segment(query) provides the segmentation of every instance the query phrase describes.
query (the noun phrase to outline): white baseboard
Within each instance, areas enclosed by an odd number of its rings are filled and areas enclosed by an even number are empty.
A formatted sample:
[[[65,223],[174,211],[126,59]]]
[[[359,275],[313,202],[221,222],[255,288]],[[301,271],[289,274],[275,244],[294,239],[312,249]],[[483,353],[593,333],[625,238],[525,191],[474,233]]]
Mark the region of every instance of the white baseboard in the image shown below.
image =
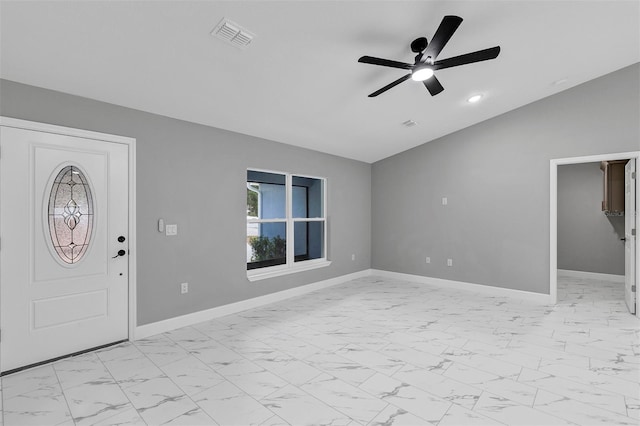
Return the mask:
[[[464,282],[435,278],[409,274],[373,269],[370,274],[374,275],[432,285],[440,287],[461,290],[471,291],[476,293],[480,293],[499,296],[511,297],[517,299],[529,301],[537,303],[550,304],[550,295],[525,291]]]
[[[135,334],[131,340],[136,340],[206,321],[223,316],[232,314],[280,301],[293,297],[303,295],[321,289],[340,284],[359,278],[365,277],[371,275],[371,269],[365,270],[317,282],[281,291],[257,297],[233,303],[160,321],[135,327]]]
[[[625,281],[625,275],[620,275],[599,273],[580,271],[558,269],[558,275],[567,276],[565,277],[582,278],[593,279],[613,282],[624,283]]]

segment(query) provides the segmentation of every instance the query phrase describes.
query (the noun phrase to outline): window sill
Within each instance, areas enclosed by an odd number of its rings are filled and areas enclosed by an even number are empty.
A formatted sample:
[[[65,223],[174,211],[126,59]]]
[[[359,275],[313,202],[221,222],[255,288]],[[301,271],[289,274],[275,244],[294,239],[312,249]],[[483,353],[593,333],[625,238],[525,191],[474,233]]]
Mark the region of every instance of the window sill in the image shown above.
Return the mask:
[[[296,265],[292,267],[284,268],[275,267],[275,269],[268,268],[264,268],[256,270],[248,271],[247,276],[248,280],[252,282],[275,277],[316,269],[329,266],[332,262],[325,259],[321,259],[317,261],[307,261],[300,265]]]

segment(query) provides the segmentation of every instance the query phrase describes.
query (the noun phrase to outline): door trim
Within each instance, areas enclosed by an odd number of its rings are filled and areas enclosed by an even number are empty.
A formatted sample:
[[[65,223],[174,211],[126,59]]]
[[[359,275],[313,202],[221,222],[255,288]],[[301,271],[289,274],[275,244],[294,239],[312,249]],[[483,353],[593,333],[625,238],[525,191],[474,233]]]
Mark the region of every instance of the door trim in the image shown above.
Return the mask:
[[[79,129],[0,116],[0,126],[29,130],[102,141],[126,145],[128,149],[129,167],[128,171],[129,175],[128,201],[129,205],[128,213],[129,249],[128,278],[128,340],[134,340],[137,318],[137,302],[136,298],[137,278],[137,265],[136,212],[136,139],[134,138]]]
[[[564,165],[627,159],[636,159],[637,162],[640,157],[640,151],[604,154],[587,156],[550,159],[550,246],[549,250],[550,256],[550,269],[549,273],[550,293],[550,304],[557,304],[557,199],[557,174],[559,165]],[[638,185],[636,179],[636,200],[640,199],[640,185]],[[636,238],[636,253],[640,253],[640,238]],[[636,229],[639,229],[640,220],[640,216],[636,210]],[[635,281],[636,288],[639,288],[638,283],[639,279],[637,271]],[[636,272],[640,266],[637,257],[636,260]],[[640,298],[636,297],[636,305],[640,304]],[[637,308],[635,312],[639,312]]]

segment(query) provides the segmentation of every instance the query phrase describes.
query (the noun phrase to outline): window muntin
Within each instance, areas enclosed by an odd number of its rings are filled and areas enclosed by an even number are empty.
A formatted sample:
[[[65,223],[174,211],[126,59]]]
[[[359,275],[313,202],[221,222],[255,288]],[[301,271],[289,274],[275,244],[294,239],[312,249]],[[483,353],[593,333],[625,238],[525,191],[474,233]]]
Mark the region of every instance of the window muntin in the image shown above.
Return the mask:
[[[56,176],[49,194],[48,211],[48,228],[53,247],[60,260],[66,264],[71,265],[78,263],[86,253],[90,243],[93,230],[94,205],[92,192],[87,179],[81,170],[76,166],[71,165],[62,168]]]
[[[272,267],[277,268],[290,268],[305,261],[320,259],[326,260],[326,240],[325,179],[254,170],[247,170],[247,270],[254,270]]]

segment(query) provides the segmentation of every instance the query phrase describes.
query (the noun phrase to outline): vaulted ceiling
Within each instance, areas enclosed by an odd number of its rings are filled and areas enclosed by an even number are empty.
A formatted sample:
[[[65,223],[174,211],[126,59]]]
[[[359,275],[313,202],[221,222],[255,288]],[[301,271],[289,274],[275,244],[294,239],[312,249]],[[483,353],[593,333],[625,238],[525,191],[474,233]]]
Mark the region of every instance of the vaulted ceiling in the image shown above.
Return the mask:
[[[368,162],[373,162],[640,61],[640,2],[634,1],[281,1],[1,1],[0,6],[0,77],[7,79]],[[359,56],[368,55],[413,63],[410,41],[423,35],[430,40],[444,15],[460,15],[464,20],[441,54],[441,59],[497,45],[502,49],[498,59],[439,71],[436,75],[446,90],[433,98],[420,83],[408,81],[373,99],[366,95],[402,76],[406,71],[357,63]],[[238,49],[209,34],[223,18],[230,19],[256,35],[247,49]],[[465,100],[475,93],[485,95],[481,101],[472,105]],[[408,119],[418,124],[410,128],[402,125]]]

